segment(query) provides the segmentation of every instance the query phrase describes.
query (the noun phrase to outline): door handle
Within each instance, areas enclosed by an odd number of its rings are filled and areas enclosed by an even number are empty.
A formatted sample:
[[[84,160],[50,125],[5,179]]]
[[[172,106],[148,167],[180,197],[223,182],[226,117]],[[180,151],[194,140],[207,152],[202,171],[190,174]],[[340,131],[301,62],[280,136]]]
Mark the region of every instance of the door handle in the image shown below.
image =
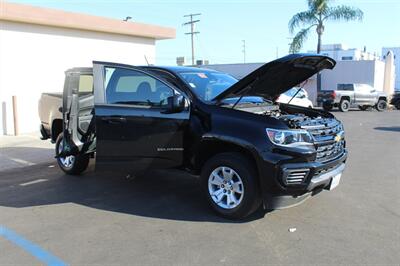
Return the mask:
[[[113,116],[111,117],[102,117],[101,120],[106,123],[113,124],[120,124],[128,122],[126,121],[128,120],[124,117],[117,116]]]

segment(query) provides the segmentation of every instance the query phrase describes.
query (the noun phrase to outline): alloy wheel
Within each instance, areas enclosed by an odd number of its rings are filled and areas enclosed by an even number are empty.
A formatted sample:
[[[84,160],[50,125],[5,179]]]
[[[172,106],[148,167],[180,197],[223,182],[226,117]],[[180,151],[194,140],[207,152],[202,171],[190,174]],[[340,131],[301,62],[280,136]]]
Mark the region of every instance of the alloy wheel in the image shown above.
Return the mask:
[[[63,157],[59,157],[59,159],[61,163],[65,168],[69,168],[73,167],[75,160],[75,156],[71,155],[69,156]],[[63,140],[61,140],[59,144],[58,151],[60,154],[63,150]]]
[[[220,166],[212,171],[208,179],[208,191],[211,198],[215,204],[224,209],[232,209],[240,205],[243,199],[244,193],[244,189],[243,182],[241,178],[238,173],[231,168],[224,166]]]

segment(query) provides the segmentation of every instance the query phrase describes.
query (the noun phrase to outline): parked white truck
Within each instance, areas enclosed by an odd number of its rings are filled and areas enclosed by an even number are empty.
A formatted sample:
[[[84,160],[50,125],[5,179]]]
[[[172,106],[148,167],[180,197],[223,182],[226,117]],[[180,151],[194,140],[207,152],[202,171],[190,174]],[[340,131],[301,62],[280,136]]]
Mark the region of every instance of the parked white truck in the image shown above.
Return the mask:
[[[359,84],[355,83],[353,84],[338,84],[337,90],[328,90],[319,92],[317,99],[318,105],[322,106],[324,110],[329,111],[333,109],[333,107],[338,107],[340,111],[347,112],[352,106],[357,107],[361,110],[366,110],[371,107],[375,107],[378,111],[382,111],[386,109],[387,105],[387,96],[384,92],[375,90],[373,87],[367,84]]]

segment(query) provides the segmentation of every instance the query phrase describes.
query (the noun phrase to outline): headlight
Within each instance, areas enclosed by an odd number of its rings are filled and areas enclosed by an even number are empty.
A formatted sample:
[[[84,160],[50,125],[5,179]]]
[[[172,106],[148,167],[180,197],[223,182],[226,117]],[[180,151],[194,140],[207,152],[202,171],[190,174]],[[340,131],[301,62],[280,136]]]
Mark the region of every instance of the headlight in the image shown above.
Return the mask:
[[[279,130],[267,128],[266,131],[269,138],[271,142],[277,145],[282,146],[295,147],[307,145],[313,145],[313,139],[312,135],[308,132],[304,130]]]

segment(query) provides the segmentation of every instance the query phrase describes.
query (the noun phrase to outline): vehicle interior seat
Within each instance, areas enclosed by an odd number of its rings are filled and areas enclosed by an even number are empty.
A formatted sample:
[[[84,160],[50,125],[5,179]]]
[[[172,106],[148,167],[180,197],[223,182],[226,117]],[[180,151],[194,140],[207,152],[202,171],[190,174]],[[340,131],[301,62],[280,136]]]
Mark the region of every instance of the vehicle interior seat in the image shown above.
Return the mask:
[[[152,101],[153,97],[153,93],[151,89],[150,83],[146,81],[142,81],[137,88],[136,95],[136,99],[139,101],[145,102]]]

